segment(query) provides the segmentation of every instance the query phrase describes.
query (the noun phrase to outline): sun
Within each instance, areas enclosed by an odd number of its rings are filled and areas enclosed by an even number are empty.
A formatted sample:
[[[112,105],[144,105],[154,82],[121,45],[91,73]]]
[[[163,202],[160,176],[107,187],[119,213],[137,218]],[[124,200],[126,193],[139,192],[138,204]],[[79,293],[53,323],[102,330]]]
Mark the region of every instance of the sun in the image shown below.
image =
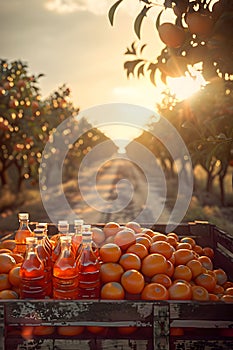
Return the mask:
[[[184,76],[175,78],[167,77],[167,85],[170,90],[172,94],[174,94],[179,101],[185,100],[191,96],[195,93],[199,91],[202,87],[206,85],[206,82],[201,73],[196,71],[194,75],[192,77],[189,75]]]

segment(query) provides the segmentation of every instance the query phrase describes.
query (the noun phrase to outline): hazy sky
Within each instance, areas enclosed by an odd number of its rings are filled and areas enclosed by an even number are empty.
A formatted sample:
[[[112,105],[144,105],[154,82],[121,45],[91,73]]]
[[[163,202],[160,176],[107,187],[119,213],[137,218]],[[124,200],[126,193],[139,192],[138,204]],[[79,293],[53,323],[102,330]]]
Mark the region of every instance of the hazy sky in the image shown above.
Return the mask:
[[[28,63],[30,72],[34,74],[44,73],[45,77],[40,79],[40,84],[43,96],[46,96],[60,85],[66,82],[71,89],[73,102],[82,109],[103,103],[118,102],[124,102],[142,105],[152,109],[159,94],[147,79],[132,78],[128,81],[123,66],[125,58],[124,53],[127,46],[137,39],[133,29],[133,21],[136,15],[143,5],[137,0],[125,0],[116,13],[115,23],[112,28],[108,19],[108,10],[116,0],[0,0],[0,27],[1,31],[0,42],[1,53],[0,57],[11,60],[20,59]],[[149,43],[148,48],[155,59],[161,48],[152,18],[145,21],[142,28],[142,40]]]

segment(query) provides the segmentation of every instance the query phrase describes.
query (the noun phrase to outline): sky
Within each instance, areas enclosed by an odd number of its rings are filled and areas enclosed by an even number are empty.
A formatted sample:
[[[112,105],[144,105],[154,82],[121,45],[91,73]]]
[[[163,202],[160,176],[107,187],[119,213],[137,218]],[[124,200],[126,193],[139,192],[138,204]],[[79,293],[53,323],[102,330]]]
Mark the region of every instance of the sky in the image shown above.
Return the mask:
[[[20,59],[28,64],[30,72],[36,75],[40,73],[46,74],[40,81],[42,96],[46,97],[64,83],[70,87],[74,104],[82,110],[96,105],[115,102],[135,104],[154,109],[156,103],[161,97],[160,92],[150,83],[149,79],[127,78],[123,65],[126,58],[124,54],[125,50],[134,41],[139,42],[133,29],[133,22],[137,14],[143,5],[138,1],[132,0],[124,0],[116,12],[114,26],[109,25],[108,13],[109,9],[116,0],[0,0],[0,28],[1,32],[0,39],[1,58],[12,60]],[[144,56],[155,59],[161,50],[162,45],[158,38],[153,17],[152,15],[142,25],[142,43],[148,43]],[[154,11],[160,11],[160,7]]]

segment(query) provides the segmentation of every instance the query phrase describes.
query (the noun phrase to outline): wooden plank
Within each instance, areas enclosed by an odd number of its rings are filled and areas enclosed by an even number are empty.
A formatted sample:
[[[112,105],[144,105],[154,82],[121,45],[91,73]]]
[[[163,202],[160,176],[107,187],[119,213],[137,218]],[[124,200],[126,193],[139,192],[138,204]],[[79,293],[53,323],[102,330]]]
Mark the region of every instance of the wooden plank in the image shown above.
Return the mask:
[[[176,302],[172,301],[168,301],[170,308],[170,320],[208,320],[212,321],[214,320],[225,321],[229,321],[233,323],[233,303],[215,302],[206,302],[186,301],[182,301]]]
[[[16,325],[34,325],[38,324],[43,325],[96,325],[100,322],[102,326],[132,326],[145,327],[152,326],[152,321],[153,303],[149,302],[134,302],[125,300],[121,301],[63,301],[53,300],[41,301],[13,300],[5,303],[6,311],[6,323]]]
[[[2,305],[0,305],[0,350],[4,350],[5,334],[5,327],[4,310],[4,306]]]
[[[228,350],[233,349],[233,340],[222,340],[218,339],[214,340],[210,340],[203,338],[201,339],[177,339],[172,342],[171,343],[171,350]]]

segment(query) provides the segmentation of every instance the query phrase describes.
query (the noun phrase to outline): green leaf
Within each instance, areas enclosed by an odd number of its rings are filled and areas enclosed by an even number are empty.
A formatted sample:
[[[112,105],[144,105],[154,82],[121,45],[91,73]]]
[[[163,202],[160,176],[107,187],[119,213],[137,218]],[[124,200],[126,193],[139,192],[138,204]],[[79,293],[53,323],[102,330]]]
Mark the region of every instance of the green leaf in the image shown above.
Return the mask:
[[[123,0],[118,0],[117,2],[113,4],[113,5],[110,9],[108,13],[109,20],[112,26],[113,26],[113,24],[115,12],[118,7]]]
[[[162,10],[157,17],[156,22],[156,28],[158,31],[158,27],[160,26],[160,19],[163,12],[163,10]]]
[[[141,12],[138,15],[135,20],[134,25],[134,30],[138,38],[140,39],[140,34],[142,22],[148,11],[152,6],[149,6],[145,5]]]
[[[155,75],[156,70],[158,67],[158,65],[154,63],[151,63],[148,68],[148,71],[150,71],[150,80],[152,83],[152,84],[156,86]]]
[[[125,51],[125,55],[129,55],[127,54],[132,55],[136,55],[135,43],[134,41],[131,45],[131,48],[127,48],[126,53]]]
[[[138,69],[137,76],[139,79],[141,75],[144,76],[144,68],[145,64],[143,63]]]
[[[127,73],[127,78],[128,76],[129,78],[130,74],[134,75],[134,71],[135,71],[137,65],[143,61],[144,60],[138,59],[136,60],[130,61],[126,61],[124,64],[124,69],[126,69]]]

